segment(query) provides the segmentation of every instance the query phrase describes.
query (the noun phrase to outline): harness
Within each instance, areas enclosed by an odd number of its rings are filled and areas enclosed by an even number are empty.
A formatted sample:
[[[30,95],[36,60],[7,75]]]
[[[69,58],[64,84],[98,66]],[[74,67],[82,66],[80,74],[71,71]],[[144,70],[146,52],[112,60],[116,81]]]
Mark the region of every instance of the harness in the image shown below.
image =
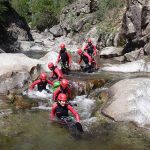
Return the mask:
[[[61,60],[63,64],[68,62],[69,60],[69,58],[67,54],[66,49],[65,50],[61,50],[60,53]]]
[[[92,45],[88,45],[87,47],[87,51],[91,56],[93,54],[94,50],[94,46]]]
[[[60,102],[57,102],[57,106],[55,111],[56,115],[60,120],[62,116],[63,117],[68,117],[69,116],[68,113],[68,107],[67,109],[68,105],[69,104],[65,104],[65,106],[63,107],[58,103]]]
[[[43,82],[41,81],[38,85],[38,91],[43,91],[41,90],[46,89],[47,81]]]

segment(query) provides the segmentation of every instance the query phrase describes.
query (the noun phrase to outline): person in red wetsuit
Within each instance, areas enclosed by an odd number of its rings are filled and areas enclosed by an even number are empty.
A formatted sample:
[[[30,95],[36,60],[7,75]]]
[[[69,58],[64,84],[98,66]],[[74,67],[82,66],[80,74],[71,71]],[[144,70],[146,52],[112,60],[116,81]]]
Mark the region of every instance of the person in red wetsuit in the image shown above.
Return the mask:
[[[86,50],[88,54],[93,57],[93,53],[95,57],[97,55],[96,50],[96,46],[94,45],[93,44],[91,39],[89,37],[88,41],[88,45],[87,43],[86,46],[84,48],[85,52]]]
[[[41,73],[40,75],[40,79],[33,82],[30,87],[29,89],[32,90],[35,86],[36,85],[37,85],[38,91],[42,92],[40,91],[44,90],[48,92],[48,89],[46,89],[47,84],[49,84],[53,86],[54,85],[52,81],[48,80],[47,81],[47,77],[46,73]]]
[[[83,52],[82,49],[78,49],[78,51],[77,51],[80,56],[80,59],[78,63],[79,65],[82,61],[83,60],[86,65],[85,67],[81,66],[81,68],[84,72],[85,71],[91,72],[91,68],[92,58],[87,52]]]
[[[68,99],[71,99],[71,91],[69,87],[68,86],[69,81],[65,79],[62,79],[60,83],[60,85],[56,90],[55,92],[54,90],[53,96],[53,100],[56,101],[58,97],[59,94],[62,93],[66,94]]]
[[[57,80],[61,80],[63,77],[64,76],[61,70],[56,66],[54,66],[54,64],[50,62],[48,65],[48,68],[53,72],[50,74],[50,78],[57,79]]]
[[[70,66],[72,61],[71,58],[70,54],[68,53],[66,49],[65,44],[61,44],[60,47],[62,49],[60,49],[56,63],[57,65],[60,61],[61,63],[61,69],[63,72],[64,73],[66,72],[63,70],[67,69],[70,70]]]
[[[80,122],[80,118],[78,113],[75,111],[73,107],[70,107],[72,106],[66,103],[67,99],[67,98],[66,94],[60,93],[58,96],[58,101],[52,105],[52,110],[50,114],[50,119],[52,122],[55,118],[55,116],[59,119],[64,118],[62,117],[67,117],[69,116],[68,111],[69,110],[74,116],[76,118],[76,122]]]

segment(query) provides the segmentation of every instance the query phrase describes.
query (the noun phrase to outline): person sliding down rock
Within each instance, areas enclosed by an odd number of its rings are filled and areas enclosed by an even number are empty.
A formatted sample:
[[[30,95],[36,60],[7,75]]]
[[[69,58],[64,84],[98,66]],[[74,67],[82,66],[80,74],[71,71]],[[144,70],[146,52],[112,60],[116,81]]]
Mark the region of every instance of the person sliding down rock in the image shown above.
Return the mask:
[[[67,124],[68,123],[67,118],[69,118],[68,110],[69,111],[73,114],[74,118],[75,116],[76,121],[75,125],[78,131],[83,132],[82,125],[80,123],[80,118],[79,114],[75,111],[73,107],[67,103],[67,98],[66,94],[60,93],[58,96],[57,102],[52,105],[52,110],[50,114],[50,120],[53,121],[55,120],[55,115],[57,120],[61,122],[62,121]],[[70,119],[69,122],[71,121]]]
[[[50,78],[51,78],[55,80],[56,79],[60,81],[63,77],[64,76],[61,70],[56,66],[54,66],[54,65],[51,61],[48,65],[48,68],[53,72],[50,74]]]
[[[30,89],[29,87],[30,91],[34,89],[33,88],[37,85],[38,92],[39,90],[40,92],[44,90],[48,92],[50,91],[47,89],[46,88],[47,84],[50,84],[52,87],[54,85],[52,81],[51,80],[47,80],[47,76],[46,73],[41,73],[40,75],[40,79],[33,82],[30,87]]]
[[[71,58],[70,54],[68,53],[65,47],[65,44],[61,44],[60,47],[62,49],[60,49],[58,57],[56,63],[57,65],[60,61],[61,63],[61,69],[64,74],[68,74],[68,71],[70,71],[70,66],[72,61]]]
[[[83,52],[82,49],[78,49],[78,51],[77,51],[80,56],[80,59],[78,63],[80,65],[80,64],[82,61],[83,60],[86,66],[85,67],[81,66],[80,66],[81,68],[84,72],[88,71],[89,73],[92,72],[92,68],[91,64],[92,62],[92,58],[87,52]]]

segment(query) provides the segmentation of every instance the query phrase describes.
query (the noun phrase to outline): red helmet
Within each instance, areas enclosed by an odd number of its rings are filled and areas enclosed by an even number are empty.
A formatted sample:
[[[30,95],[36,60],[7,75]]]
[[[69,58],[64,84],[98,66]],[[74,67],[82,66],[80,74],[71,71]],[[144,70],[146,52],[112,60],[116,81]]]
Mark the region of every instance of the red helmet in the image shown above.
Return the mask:
[[[54,65],[54,64],[50,62],[48,65],[48,67],[49,69],[53,67]]]
[[[61,49],[64,49],[65,48],[65,44],[62,43],[60,46]]]
[[[40,76],[41,81],[42,80],[46,80],[47,76],[46,73],[41,73]]]
[[[88,43],[92,43],[92,41],[89,37],[88,42]]]
[[[77,51],[80,56],[82,53],[82,49],[78,49],[78,51]]]
[[[60,84],[63,88],[66,88],[68,85],[68,80],[64,79],[63,78]]]
[[[67,101],[67,97],[66,94],[62,93],[61,92],[58,96],[58,101]]]

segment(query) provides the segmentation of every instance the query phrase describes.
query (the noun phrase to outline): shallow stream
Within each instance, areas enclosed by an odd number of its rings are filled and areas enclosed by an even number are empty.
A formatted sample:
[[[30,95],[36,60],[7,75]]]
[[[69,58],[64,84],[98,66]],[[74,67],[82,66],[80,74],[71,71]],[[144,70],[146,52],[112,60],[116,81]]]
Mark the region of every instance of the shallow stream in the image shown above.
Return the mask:
[[[50,110],[21,110],[17,111],[13,111],[13,113],[8,115],[0,115],[0,150],[60,150],[58,149],[65,150],[82,150],[80,149],[87,150],[150,150],[150,132],[141,131],[140,129],[131,124],[120,123],[116,123],[112,121],[112,123],[100,123],[101,125],[96,127],[95,130],[87,131],[85,129],[85,133],[79,137],[74,136],[65,128],[59,125],[51,123],[49,120],[49,116]],[[103,79],[107,80],[105,87],[108,87],[118,81],[122,79],[128,78],[143,77],[149,77],[150,74],[140,73],[115,73],[101,72],[93,74],[85,74],[76,72],[72,72],[67,78],[72,80],[77,79],[83,80],[94,79]]]

